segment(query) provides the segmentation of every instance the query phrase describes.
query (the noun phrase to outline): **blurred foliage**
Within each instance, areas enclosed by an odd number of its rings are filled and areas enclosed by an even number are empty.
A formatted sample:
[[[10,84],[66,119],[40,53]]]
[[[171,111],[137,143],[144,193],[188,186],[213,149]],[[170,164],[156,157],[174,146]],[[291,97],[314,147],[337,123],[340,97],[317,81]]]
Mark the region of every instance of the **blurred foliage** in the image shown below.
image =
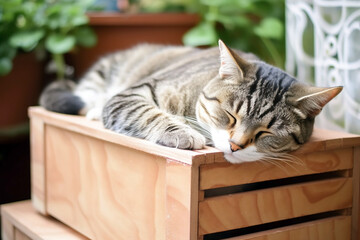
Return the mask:
[[[247,52],[252,52],[262,59],[283,69],[285,60],[285,35],[284,31],[285,25],[285,0],[132,0],[131,3],[137,5],[141,11],[150,12],[179,11],[198,13],[201,17],[200,23],[184,35],[183,41],[185,45],[194,46],[214,46],[218,44],[218,39],[222,39],[225,43],[231,47],[237,48]]]
[[[144,12],[148,13],[169,12],[197,12],[198,8],[197,0],[129,0],[130,6],[130,12]]]
[[[76,45],[87,47],[95,45],[97,40],[96,36],[92,30],[88,25],[88,18],[85,14],[88,7],[92,5],[92,0],[0,0],[0,76],[9,73],[12,68],[12,60],[19,51],[29,52],[35,50],[41,53],[50,52],[57,66],[57,77],[60,79],[64,77],[65,65],[63,55],[73,49]]]

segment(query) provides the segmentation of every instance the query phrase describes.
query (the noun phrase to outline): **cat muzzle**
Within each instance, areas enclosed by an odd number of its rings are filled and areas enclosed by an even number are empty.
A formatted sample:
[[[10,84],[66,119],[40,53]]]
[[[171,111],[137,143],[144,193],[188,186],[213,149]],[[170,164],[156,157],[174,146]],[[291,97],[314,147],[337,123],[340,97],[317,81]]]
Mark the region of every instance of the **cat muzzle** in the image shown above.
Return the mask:
[[[230,148],[232,152],[236,152],[237,151],[245,148],[245,146],[243,145],[238,145],[234,143],[231,141],[229,141],[230,145]]]

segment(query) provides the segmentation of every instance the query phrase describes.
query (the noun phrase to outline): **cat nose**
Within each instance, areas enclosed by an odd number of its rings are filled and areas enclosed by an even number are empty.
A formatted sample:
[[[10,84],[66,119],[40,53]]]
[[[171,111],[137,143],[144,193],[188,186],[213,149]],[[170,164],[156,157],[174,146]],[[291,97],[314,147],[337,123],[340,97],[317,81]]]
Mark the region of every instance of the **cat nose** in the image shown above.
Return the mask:
[[[229,141],[231,150],[232,152],[236,152],[237,151],[245,148],[245,146],[243,145],[238,145],[234,143],[231,141]]]

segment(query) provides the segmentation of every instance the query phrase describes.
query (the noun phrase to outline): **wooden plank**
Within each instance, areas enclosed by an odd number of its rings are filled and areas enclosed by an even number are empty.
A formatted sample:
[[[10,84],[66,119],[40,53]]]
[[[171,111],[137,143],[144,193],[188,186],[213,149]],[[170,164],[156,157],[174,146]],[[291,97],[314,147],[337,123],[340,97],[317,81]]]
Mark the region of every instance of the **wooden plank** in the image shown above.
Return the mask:
[[[15,230],[12,224],[11,223],[8,218],[7,219],[3,213],[2,215],[1,221],[1,225],[2,233],[1,231],[2,240],[13,240],[14,238],[15,233],[14,232]],[[1,208],[2,212],[3,210],[3,205]]]
[[[31,240],[29,237],[22,232],[17,229],[15,229],[15,236],[14,240]]]
[[[228,238],[225,240],[351,240],[351,217],[347,216],[340,216],[324,219],[318,220],[286,227],[269,230],[237,237]]]
[[[274,165],[266,162],[257,162],[237,164],[223,163],[203,165],[200,166],[200,189],[204,190],[207,189],[237,185],[283,178],[334,171],[353,168],[353,148],[347,148],[345,149],[339,149],[320,152],[316,152],[297,156],[293,163],[279,160]]]
[[[205,147],[205,149],[195,150],[195,152],[202,154],[205,156],[205,160],[206,161],[202,162],[206,164],[215,162],[215,155],[213,154],[209,154],[208,155],[209,151],[208,147]],[[218,150],[216,149],[216,151],[220,151]],[[212,150],[211,148],[210,152]]]
[[[275,221],[288,219],[318,213],[348,208],[352,206],[352,178],[337,178],[334,179],[290,185],[279,187],[216,197],[206,199],[199,203],[199,231],[201,235],[229,230],[261,224]]]
[[[217,149],[212,147],[206,146],[205,148],[200,150],[196,150],[196,152],[198,152],[204,154],[206,159],[204,163],[204,164],[208,164],[216,162],[225,162],[224,156],[223,152]]]
[[[360,147],[355,147],[354,150],[354,158],[353,179],[353,198],[352,219],[352,240],[359,240],[360,238],[360,220],[359,222],[360,214]]]
[[[309,141],[302,146],[299,150],[292,153],[295,154],[301,154],[308,153],[316,151],[322,151],[335,149],[342,148],[346,148],[360,145],[360,139],[359,135],[350,134],[350,133],[321,129],[315,128]]]
[[[179,162],[168,159],[166,166],[166,207],[167,211],[166,216],[167,216],[166,223],[166,240],[179,240],[186,239],[197,240],[198,220],[198,168],[194,166],[179,163]]]
[[[48,213],[92,239],[118,239],[120,235],[125,239],[164,239],[165,233],[165,168],[166,160],[156,156],[119,145],[51,126],[47,126],[46,131],[47,185]]]
[[[65,128],[72,131],[103,140],[119,144],[142,151],[189,164],[200,164],[205,163],[204,153],[199,153],[195,151],[181,150],[162,146],[143,140],[123,135],[104,129],[102,125],[99,121],[90,121],[81,116],[74,116],[46,111],[46,110],[40,107],[31,107],[29,110],[30,117],[39,117],[47,124]],[[310,141],[293,153],[294,155],[310,153],[316,151],[322,151],[340,148],[358,146],[360,145],[360,136],[339,132],[335,132],[327,130],[315,129]],[[213,151],[212,147],[207,149],[210,151],[205,154],[214,154],[215,162],[224,162],[226,161],[218,151]]]
[[[30,133],[31,155],[31,196],[32,202],[34,206],[37,210],[43,214],[47,214],[46,207],[46,190],[45,183],[46,185],[45,178],[45,156],[44,123],[41,118],[37,117],[32,117],[30,123],[30,127],[31,135]]]
[[[14,229],[13,234],[10,238],[3,238],[3,240],[15,240],[15,228],[19,231],[24,235],[33,240],[65,240],[84,240],[88,239],[56,220],[52,218],[41,215],[36,211],[34,209],[30,201],[23,201],[19,202],[7,204],[1,206],[2,221],[6,220],[11,224]],[[17,232],[17,237],[21,234]]]
[[[171,148],[163,146],[141,139],[131,137],[108,130],[104,128],[101,122],[97,121],[91,121],[82,116],[76,116],[63,114],[47,111],[40,107],[31,107],[29,110],[29,114],[31,118],[36,117],[41,118],[45,124],[54,126],[95,138],[97,139],[131,148],[148,153],[159,156],[174,159],[177,161],[183,162],[187,164],[194,164],[196,165],[205,162],[204,154],[193,151]]]

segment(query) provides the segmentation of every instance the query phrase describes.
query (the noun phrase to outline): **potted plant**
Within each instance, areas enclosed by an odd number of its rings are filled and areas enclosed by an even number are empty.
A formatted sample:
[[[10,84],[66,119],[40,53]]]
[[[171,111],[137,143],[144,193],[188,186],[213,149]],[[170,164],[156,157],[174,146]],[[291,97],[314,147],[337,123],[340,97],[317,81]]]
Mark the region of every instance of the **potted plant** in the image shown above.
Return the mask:
[[[75,77],[79,77],[97,60],[102,56],[119,50],[128,48],[140,43],[146,43],[169,44],[178,45],[182,44],[182,38],[184,34],[198,23],[200,19],[198,14],[192,13],[190,4],[193,0],[133,0],[97,0],[95,3],[95,9],[100,9],[100,11],[88,12],[89,20],[89,24],[94,30],[98,38],[98,44],[94,47],[90,49],[79,48],[70,54],[67,59],[75,69]],[[114,3],[119,8],[114,10]],[[102,7],[105,7],[105,11],[101,11]],[[110,10],[107,6],[112,6]]]
[[[93,46],[96,41],[96,36],[88,26],[88,18],[85,12],[91,2],[86,0],[0,0],[0,109],[1,113],[0,122],[0,190],[0,204],[29,198],[30,190],[29,164],[30,160],[29,141],[29,132],[27,110],[28,106],[36,105],[41,91],[44,86],[44,61],[49,59],[56,64],[56,78],[61,80],[64,76],[65,63],[64,54],[71,51],[77,46]],[[37,62],[39,58],[44,60]]]
[[[196,12],[200,14],[203,19],[197,25],[184,35],[183,41],[185,45],[196,46],[216,46],[219,38],[226,42],[230,46],[245,51],[254,53],[264,60],[282,68],[284,67],[285,55],[285,37],[284,33],[285,11],[285,0],[258,0],[260,1],[244,0],[240,1],[236,0],[215,0],[213,1],[199,0],[196,6]]]
[[[63,79],[65,74],[65,69],[64,54],[74,49],[77,45],[86,47],[93,46],[96,42],[96,36],[92,30],[88,25],[88,18],[86,14],[86,8],[91,5],[91,1],[85,0],[80,1],[70,0],[59,0],[55,1],[47,0],[0,0],[0,71],[1,81],[0,79],[1,98],[20,97],[26,102],[24,103],[8,99],[2,99],[0,107],[1,111],[8,113],[0,120],[6,125],[6,131],[0,132],[4,134],[9,132],[8,125],[16,126],[27,121],[27,107],[36,103],[39,94],[41,90],[43,75],[41,64],[37,64],[34,57],[43,58],[49,53],[51,59],[56,65],[56,73],[57,79]],[[10,116],[20,112],[20,119]],[[4,110],[11,103],[11,110]],[[14,123],[5,119],[12,119],[16,121]],[[33,85],[35,90],[30,90]],[[1,131],[4,126],[0,125]],[[18,62],[18,66],[13,64]]]
[[[219,38],[226,42],[230,46],[245,51],[254,53],[264,60],[282,68],[284,67],[285,57],[285,36],[284,32],[285,12],[285,0],[260,0],[256,1],[250,0],[182,0],[131,0],[131,9],[144,12],[185,12],[196,13],[202,18],[193,28],[184,35],[183,40],[184,44],[190,46],[216,46]]]
[[[74,1],[76,0],[59,0],[55,1],[47,0],[14,0],[10,1],[2,0],[0,2],[0,32],[2,36],[1,41],[0,75],[5,75],[11,71],[11,61],[19,49],[26,52],[35,50],[39,52],[45,50],[49,52],[57,67],[57,76],[60,80],[64,74],[64,63],[63,54],[68,52],[78,45],[87,47],[94,46],[96,42],[96,37],[93,31],[88,25],[88,18],[86,14],[86,9],[90,6],[92,1],[86,0]]]

